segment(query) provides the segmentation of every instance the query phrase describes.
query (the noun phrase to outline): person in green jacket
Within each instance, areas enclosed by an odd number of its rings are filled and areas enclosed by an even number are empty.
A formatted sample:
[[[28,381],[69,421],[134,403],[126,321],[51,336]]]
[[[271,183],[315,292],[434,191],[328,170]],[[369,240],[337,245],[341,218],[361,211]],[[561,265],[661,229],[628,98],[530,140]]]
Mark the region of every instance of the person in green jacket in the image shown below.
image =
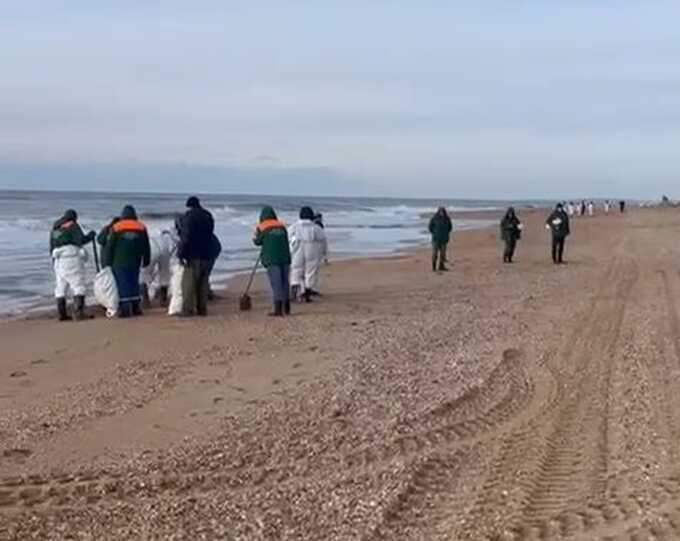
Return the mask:
[[[445,265],[447,261],[447,248],[452,230],[452,222],[445,208],[440,207],[430,221],[429,226],[429,230],[432,240],[432,268],[433,272],[440,271],[448,271]]]
[[[102,262],[105,267],[110,266],[115,278],[120,299],[119,316],[123,318],[141,315],[140,270],[150,264],[150,246],[148,234],[145,225],[137,219],[136,210],[131,206],[126,206],[121,214],[120,219],[111,227],[102,256]]]
[[[285,225],[278,219],[272,207],[266,205],[261,212],[259,223],[255,231],[255,235],[253,240],[255,245],[261,247],[261,262],[267,271],[273,295],[274,311],[269,315],[274,316],[290,315],[290,285],[289,281],[291,258],[288,235]]]
[[[510,206],[500,223],[501,237],[505,244],[503,259],[504,263],[512,263],[516,247],[517,242],[521,237],[521,232],[522,226],[520,221],[517,216],[514,208]]]
[[[79,320],[85,319],[86,270],[84,264],[87,257],[84,247],[93,240],[95,232],[91,231],[86,236],[78,222],[78,216],[76,210],[68,209],[61,218],[54,223],[50,233],[50,252],[56,277],[55,294],[59,321],[69,321],[66,296],[70,290],[73,295],[75,308],[74,313],[74,319]]]

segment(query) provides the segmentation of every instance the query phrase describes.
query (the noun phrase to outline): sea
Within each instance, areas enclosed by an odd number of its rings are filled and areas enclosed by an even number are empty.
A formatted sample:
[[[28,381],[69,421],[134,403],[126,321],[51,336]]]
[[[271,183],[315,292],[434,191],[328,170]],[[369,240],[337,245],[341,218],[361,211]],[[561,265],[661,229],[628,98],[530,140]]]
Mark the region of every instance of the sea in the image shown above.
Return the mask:
[[[252,243],[252,235],[262,206],[267,203],[275,208],[281,219],[290,224],[296,220],[300,207],[306,205],[323,214],[332,259],[397,254],[409,248],[428,242],[427,222],[437,206],[444,205],[452,211],[456,231],[489,226],[492,222],[465,216],[473,211],[498,211],[499,215],[508,205],[541,206],[541,202],[520,202],[446,199],[442,200],[337,197],[298,197],[201,194],[201,202],[214,214],[217,234],[223,246],[223,252],[215,268],[212,281],[216,287],[224,286],[231,276],[251,268],[258,254]],[[134,205],[141,220],[145,222],[152,236],[173,225],[175,214],[185,211],[186,194],[31,191],[0,191],[0,315],[7,317],[21,316],[51,305],[54,282],[49,250],[49,233],[52,225],[69,207],[77,210],[83,231],[99,230],[127,204]],[[95,273],[94,260],[91,256],[88,267],[93,279]]]

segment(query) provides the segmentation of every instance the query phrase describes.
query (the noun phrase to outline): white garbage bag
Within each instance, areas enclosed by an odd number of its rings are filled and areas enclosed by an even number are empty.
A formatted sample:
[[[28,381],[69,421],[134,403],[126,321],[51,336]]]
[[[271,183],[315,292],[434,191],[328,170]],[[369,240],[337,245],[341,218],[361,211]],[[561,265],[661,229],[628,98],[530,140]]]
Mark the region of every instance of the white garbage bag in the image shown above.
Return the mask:
[[[171,276],[169,289],[170,299],[168,311],[168,315],[180,315],[183,311],[183,303],[184,301],[182,291],[182,284],[185,268],[177,261],[171,265]]]
[[[106,267],[99,272],[95,277],[94,282],[94,294],[96,302],[105,308],[107,317],[112,319],[117,314],[119,305],[119,296],[114,276],[110,267]]]

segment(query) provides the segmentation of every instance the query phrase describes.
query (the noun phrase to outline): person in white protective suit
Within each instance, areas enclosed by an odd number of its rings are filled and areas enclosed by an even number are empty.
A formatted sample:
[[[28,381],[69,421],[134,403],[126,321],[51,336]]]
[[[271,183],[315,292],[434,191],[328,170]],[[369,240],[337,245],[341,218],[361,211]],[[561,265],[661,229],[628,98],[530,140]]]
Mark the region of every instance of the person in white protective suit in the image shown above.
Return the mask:
[[[300,219],[289,228],[289,238],[292,262],[290,280],[294,299],[311,302],[313,296],[319,294],[320,271],[322,263],[327,256],[328,249],[327,240],[324,229],[314,221],[315,216],[313,210],[309,207],[303,207],[300,212]]]
[[[150,238],[151,258],[150,264],[146,267],[142,269],[141,278],[141,288],[144,305],[148,308],[151,306],[151,300],[154,296],[155,290],[159,291],[160,300],[162,306],[167,306],[171,279],[171,259],[176,251],[177,247],[177,238],[170,230],[163,230],[161,233]]]
[[[55,289],[55,295],[57,303],[58,318],[61,322],[69,320],[67,308],[67,297],[70,292],[74,299],[74,319],[79,320],[85,319],[86,272],[85,263],[87,259],[87,253],[84,247],[94,239],[96,232],[92,231],[85,235],[77,221],[78,217],[75,210],[67,210],[61,218],[54,223],[50,236],[50,251],[56,280]]]

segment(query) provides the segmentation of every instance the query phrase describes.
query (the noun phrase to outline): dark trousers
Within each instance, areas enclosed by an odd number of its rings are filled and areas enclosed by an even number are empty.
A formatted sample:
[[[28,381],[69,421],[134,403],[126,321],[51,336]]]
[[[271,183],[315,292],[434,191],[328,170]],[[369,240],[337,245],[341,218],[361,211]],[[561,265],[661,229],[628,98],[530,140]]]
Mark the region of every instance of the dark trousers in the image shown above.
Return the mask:
[[[195,313],[199,315],[206,315],[209,287],[209,278],[211,270],[214,265],[214,261],[210,260],[190,260],[184,274],[184,278],[182,286],[184,299],[184,310],[185,314],[190,314]]]
[[[432,270],[438,270],[436,269],[442,270],[447,262],[447,243],[442,243],[432,242]]]
[[[552,241],[552,257],[554,263],[563,263],[563,256],[565,245],[566,237],[558,236],[553,236]]]
[[[514,238],[511,239],[505,239],[504,262],[512,262],[517,244],[517,240]]]
[[[290,283],[289,279],[290,269],[290,265],[277,265],[266,268],[272,291],[274,302],[284,302],[289,301],[290,295]]]

